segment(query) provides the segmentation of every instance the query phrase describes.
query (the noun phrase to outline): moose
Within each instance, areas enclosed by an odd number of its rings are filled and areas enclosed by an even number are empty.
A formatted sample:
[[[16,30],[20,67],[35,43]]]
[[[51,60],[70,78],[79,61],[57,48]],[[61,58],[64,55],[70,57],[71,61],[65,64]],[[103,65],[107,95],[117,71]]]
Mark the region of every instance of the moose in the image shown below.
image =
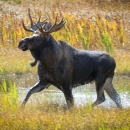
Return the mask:
[[[23,27],[26,31],[33,32],[33,35],[25,38],[20,41],[18,47],[20,49],[23,51],[30,50],[31,53],[35,60],[35,61],[30,64],[34,67],[38,62],[38,73],[39,79],[37,83],[31,88],[30,89],[25,98],[21,106],[25,106],[30,96],[34,93],[39,92],[50,86],[48,85],[53,85],[62,91],[65,97],[68,108],[69,108],[73,107],[74,103],[73,95],[72,93],[72,89],[78,86],[86,84],[93,82],[95,82],[97,98],[95,102],[92,105],[92,107],[96,106],[100,104],[105,101],[104,89],[109,96],[116,104],[118,108],[122,108],[121,100],[119,95],[114,88],[113,85],[112,81],[114,76],[114,72],[116,65],[114,58],[105,52],[99,51],[80,50],[72,47],[67,42],[63,41],[56,41],[50,33],[55,32],[63,28],[66,22],[64,18],[57,24],[57,18],[56,16],[55,23],[53,24],[46,19],[44,21],[40,22],[40,17],[39,20],[35,23],[34,23],[30,14],[30,9],[28,9],[28,13],[31,24],[31,25],[30,29],[26,28],[26,27],[23,21],[22,22]],[[35,30],[40,30],[38,31]]]

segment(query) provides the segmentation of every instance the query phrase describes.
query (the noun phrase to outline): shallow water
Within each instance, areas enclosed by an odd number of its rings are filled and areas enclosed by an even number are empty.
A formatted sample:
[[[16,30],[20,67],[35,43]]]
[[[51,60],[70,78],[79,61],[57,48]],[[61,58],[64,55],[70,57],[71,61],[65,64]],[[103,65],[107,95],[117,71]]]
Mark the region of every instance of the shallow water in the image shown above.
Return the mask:
[[[59,104],[57,105],[62,106],[66,104],[66,103],[63,93],[59,90],[46,90],[48,89],[41,91],[43,92],[33,94],[30,98],[28,102],[29,105],[31,103],[32,105],[39,103],[37,104],[42,104],[43,102],[47,102],[49,104]],[[88,105],[90,103],[95,101],[96,99],[96,94],[95,90],[96,89],[92,90],[88,87],[90,87],[93,85],[89,85],[85,86],[82,86],[78,88],[74,89],[73,88],[73,93],[75,105],[79,107],[80,106]],[[119,92],[120,97],[121,97],[123,108],[127,108],[130,107],[130,94],[127,92]],[[105,92],[106,101],[101,104],[100,106],[108,108],[111,108],[116,107],[115,103],[110,99],[106,93]],[[20,94],[19,99],[21,101],[23,101],[25,96],[29,89],[25,88],[19,88],[19,96]]]
[[[48,104],[56,104],[60,106],[66,105],[66,102],[63,93],[59,90],[53,86],[50,86],[49,89],[46,89],[39,93],[36,93],[31,96],[27,104],[37,105],[38,104],[43,104],[43,106],[45,101]],[[28,73],[29,74],[17,75],[12,74],[4,77],[2,75],[0,78],[4,78],[13,80],[13,82],[15,82],[18,88],[19,96],[19,102],[21,103],[24,99],[31,86],[37,82],[38,78],[36,74],[32,74]],[[88,85],[81,86],[74,89],[73,88],[73,93],[75,105],[79,107],[82,106],[87,105],[94,102],[96,99],[95,85],[93,84],[86,84]],[[130,77],[128,76],[119,75],[115,75],[113,83],[115,88],[119,94],[121,98],[122,102],[123,108],[127,108],[130,107],[130,85],[129,80],[130,82]],[[106,93],[105,94],[106,100],[100,105],[99,106],[107,108],[111,108],[116,107],[115,103],[110,99]]]

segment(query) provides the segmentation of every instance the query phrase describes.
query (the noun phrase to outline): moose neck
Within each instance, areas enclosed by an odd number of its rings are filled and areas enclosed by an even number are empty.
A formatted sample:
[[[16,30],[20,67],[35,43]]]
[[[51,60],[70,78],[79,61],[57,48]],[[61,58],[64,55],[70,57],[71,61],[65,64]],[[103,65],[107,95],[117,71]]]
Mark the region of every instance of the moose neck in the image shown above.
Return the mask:
[[[58,59],[59,52],[60,50],[58,42],[55,40],[51,34],[50,34],[44,39],[43,43],[43,47],[44,46],[42,50],[39,52],[41,53],[40,56],[40,61],[42,64],[46,64],[48,66],[50,65],[48,64],[49,62],[51,66],[51,61],[53,65],[54,61],[56,62]]]
[[[46,39],[45,43],[47,48],[49,48],[54,51],[57,47],[58,45],[57,41],[55,40],[51,34],[49,34]]]

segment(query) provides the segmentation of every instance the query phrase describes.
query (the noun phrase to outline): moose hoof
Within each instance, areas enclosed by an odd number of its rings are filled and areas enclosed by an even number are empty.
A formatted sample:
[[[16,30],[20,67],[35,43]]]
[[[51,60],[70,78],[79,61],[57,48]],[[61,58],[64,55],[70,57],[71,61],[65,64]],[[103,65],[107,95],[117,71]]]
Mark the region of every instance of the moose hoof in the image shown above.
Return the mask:
[[[26,103],[25,101],[21,104],[21,108],[24,108]]]

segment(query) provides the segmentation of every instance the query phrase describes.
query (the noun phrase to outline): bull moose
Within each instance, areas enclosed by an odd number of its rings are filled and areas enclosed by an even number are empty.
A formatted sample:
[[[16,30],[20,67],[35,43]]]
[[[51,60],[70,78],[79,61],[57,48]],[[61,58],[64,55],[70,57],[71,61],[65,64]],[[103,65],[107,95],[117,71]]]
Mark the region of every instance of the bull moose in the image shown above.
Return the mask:
[[[42,91],[44,89],[49,87],[49,85],[53,85],[59,89],[63,92],[69,109],[70,108],[74,105],[73,95],[72,94],[72,89],[78,86],[90,83],[94,81],[95,82],[97,97],[96,101],[92,104],[93,107],[100,104],[105,101],[104,90],[105,90],[112,100],[116,103],[117,107],[122,108],[121,100],[118,94],[114,88],[112,82],[116,65],[115,60],[108,54],[104,52],[98,51],[92,51],[75,49],[66,42],[64,41],[56,41],[50,33],[55,32],[63,28],[66,22],[63,17],[63,19],[57,24],[57,16],[55,22],[52,26],[52,22],[47,21],[47,19],[42,22],[40,22],[40,17],[39,20],[34,24],[33,22],[30,14],[30,10],[28,10],[29,20],[30,18],[31,23],[31,27],[30,29],[26,28],[26,27],[23,21],[22,22],[23,27],[26,31],[33,32],[33,35],[25,38],[20,41],[18,47],[20,49],[23,51],[30,50],[31,53],[35,60],[32,64],[32,66],[36,65],[38,61],[38,71],[39,81],[30,89],[25,98],[22,104],[22,106],[26,106],[25,105],[31,95],[34,93]],[[36,30],[40,30],[37,33]]]

